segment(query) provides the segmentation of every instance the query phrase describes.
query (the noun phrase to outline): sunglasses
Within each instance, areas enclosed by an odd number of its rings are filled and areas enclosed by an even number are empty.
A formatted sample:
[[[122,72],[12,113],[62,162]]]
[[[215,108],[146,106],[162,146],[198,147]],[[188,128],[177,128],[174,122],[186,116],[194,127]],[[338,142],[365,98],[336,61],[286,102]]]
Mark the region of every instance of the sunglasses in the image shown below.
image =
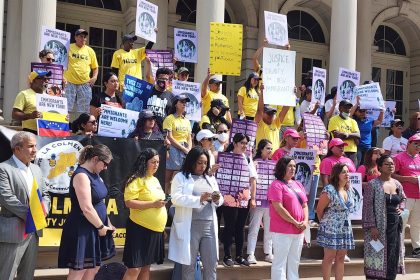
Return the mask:
[[[202,140],[212,141],[215,139],[213,138],[203,138]]]
[[[55,59],[53,58],[48,58],[47,56],[46,60],[50,62],[55,62]]]
[[[223,130],[221,131],[217,131],[217,134],[228,133],[228,130]]]
[[[103,162],[104,166],[104,167],[108,167],[110,163],[105,162],[107,161],[101,160]]]

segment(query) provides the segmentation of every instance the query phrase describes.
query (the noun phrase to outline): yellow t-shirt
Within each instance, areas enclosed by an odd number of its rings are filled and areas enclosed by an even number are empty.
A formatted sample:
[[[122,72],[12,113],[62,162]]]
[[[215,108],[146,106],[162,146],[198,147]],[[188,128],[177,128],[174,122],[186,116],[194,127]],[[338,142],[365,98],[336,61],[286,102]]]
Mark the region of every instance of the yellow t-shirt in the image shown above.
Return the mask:
[[[125,188],[124,195],[124,200],[155,201],[159,199],[165,200],[165,194],[157,178],[153,176],[149,176],[151,177],[137,178],[133,181]],[[154,231],[159,232],[163,232],[167,221],[167,212],[165,207],[161,207],[159,208],[150,208],[141,210],[139,209],[130,209],[130,213],[129,218],[135,223],[141,226]]]
[[[136,49],[132,49],[128,52],[123,49],[120,49],[114,52],[111,65],[112,68],[117,68],[119,69],[118,73],[118,77],[121,91],[124,83],[125,75],[127,74],[135,77],[142,80],[142,73],[141,62],[146,56],[145,47]]]
[[[246,90],[246,87],[244,86],[239,89],[239,90],[237,95],[242,97],[243,99],[243,110],[245,114],[245,116],[250,117],[255,117],[257,111],[258,105],[259,96],[255,89],[251,88],[248,92],[247,94]]]
[[[295,107],[290,107],[287,112],[283,121],[282,125],[285,126],[294,126],[295,119],[294,108]],[[283,106],[277,106],[277,112],[280,112],[282,110]]]
[[[15,101],[13,107],[20,110],[26,114],[29,114],[37,110],[36,107],[36,92],[30,88],[17,93],[19,94],[15,97]],[[22,128],[30,129],[36,131],[37,131],[37,124],[35,119],[28,119],[30,120],[26,120],[22,121]]]
[[[95,69],[98,68],[98,64],[95,52],[92,48],[86,45],[80,48],[74,43],[70,44],[69,57],[68,67],[64,74],[64,78],[69,82],[73,84],[80,85],[89,82],[91,69]]]
[[[216,93],[209,90],[208,89],[206,94],[202,99],[202,115],[203,115],[207,114],[210,109],[212,99],[213,100],[218,99],[222,100],[224,104],[228,107],[229,107],[229,102],[227,98],[220,92]]]
[[[357,123],[354,119],[350,118],[346,119],[341,118],[340,115],[338,115],[331,118],[328,125],[328,131],[331,132],[335,130],[336,130],[343,133],[353,133],[360,132]],[[344,147],[344,151],[347,152],[357,152],[357,146],[354,140],[355,139],[347,139],[343,141],[349,145]]]
[[[263,139],[266,139],[272,142],[273,151],[277,150],[279,148],[280,144],[280,139],[279,135],[281,124],[278,118],[278,116],[273,122],[271,125],[267,125],[263,120],[260,120],[257,126],[256,137],[256,143],[254,144],[258,145],[259,141]]]
[[[188,138],[191,133],[191,125],[189,120],[184,117],[180,116],[175,116],[175,114],[171,114],[164,119],[163,125],[163,129],[165,130],[171,131],[172,135],[172,136],[176,141],[180,143],[183,142],[187,142]]]

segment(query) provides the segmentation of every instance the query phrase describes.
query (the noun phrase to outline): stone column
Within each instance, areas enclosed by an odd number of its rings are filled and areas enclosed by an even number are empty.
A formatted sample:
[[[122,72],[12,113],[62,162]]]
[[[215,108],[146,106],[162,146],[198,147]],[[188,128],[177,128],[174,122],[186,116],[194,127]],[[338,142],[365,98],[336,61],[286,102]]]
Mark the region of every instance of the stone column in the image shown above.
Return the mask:
[[[157,24],[158,30],[156,43],[154,45],[153,49],[162,50],[163,50],[167,49],[168,27],[168,0],[151,0],[151,2],[158,6],[158,17]]]
[[[357,64],[356,62],[357,71],[361,72],[361,82],[372,79],[371,70],[372,72],[372,42],[373,40],[372,36],[371,11],[371,1],[362,0],[358,0],[357,15]]]
[[[210,22],[224,22],[225,2],[224,0],[197,0],[196,29],[198,33],[198,62],[195,67],[195,82],[201,83],[207,75],[207,70],[209,66],[210,32]]]
[[[332,0],[332,8],[330,48],[329,87],[331,88],[337,84],[339,67],[343,67],[351,70],[355,70],[356,66],[357,19],[357,0]]]

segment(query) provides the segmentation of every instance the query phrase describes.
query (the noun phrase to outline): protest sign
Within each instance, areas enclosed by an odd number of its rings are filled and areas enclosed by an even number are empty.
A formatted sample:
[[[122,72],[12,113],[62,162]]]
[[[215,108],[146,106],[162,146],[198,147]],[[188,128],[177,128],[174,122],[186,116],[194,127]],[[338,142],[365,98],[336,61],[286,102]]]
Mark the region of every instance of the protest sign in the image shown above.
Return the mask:
[[[55,64],[62,65],[66,70],[67,68],[68,60],[68,56],[70,44],[71,34],[68,32],[53,28],[48,27],[46,26],[42,26],[40,44],[39,49],[41,50],[45,49],[49,49],[53,50],[54,54]]]
[[[184,62],[188,62],[197,63],[198,59],[198,41],[197,32],[193,30],[182,29],[174,28],[174,44],[175,58],[179,61]]]
[[[315,158],[317,155],[317,151],[313,149],[292,148],[290,153],[290,157],[294,158],[296,165],[295,180],[299,181],[305,188],[306,194],[310,193],[312,182],[312,175],[315,163]]]
[[[174,80],[172,86],[172,91],[174,95],[185,94],[191,100],[186,105],[186,117],[188,120],[192,120],[200,122],[201,120],[201,83],[185,82],[177,80]]]
[[[135,33],[136,35],[149,41],[156,42],[156,30],[157,26],[158,6],[152,3],[148,2],[144,0],[137,0],[136,18],[136,22]]]
[[[254,161],[256,169],[258,176],[256,184],[256,207],[269,208],[268,195],[268,189],[272,182],[276,179],[274,175],[275,165],[276,167],[276,161],[270,160],[266,160],[258,159]]]
[[[240,76],[241,72],[242,52],[243,30],[243,26],[240,24],[233,24],[210,22],[210,57],[209,64],[211,73],[216,74],[236,76]]]
[[[288,31],[287,16],[282,14],[275,13],[267,11],[264,11],[265,25],[265,36],[268,42],[268,43],[281,46],[285,46],[289,43],[288,36]]]
[[[224,205],[231,207],[248,208],[248,201],[250,197],[250,192],[249,179],[250,177],[247,159],[243,155],[223,152],[219,152],[217,163],[221,165],[216,174],[216,178],[220,191],[224,198]]]
[[[37,111],[42,112],[47,112],[56,113],[58,114],[67,115],[68,113],[67,99],[63,97],[47,95],[45,94],[36,94],[36,105]]]
[[[126,109],[139,112],[146,107],[147,100],[150,96],[153,90],[153,86],[145,81],[134,77],[129,75],[125,75],[124,86],[123,97],[125,104]]]
[[[350,213],[350,219],[353,220],[361,220],[362,218],[362,207],[363,203],[362,184],[362,180],[361,173],[349,173],[351,190],[353,193],[355,200],[355,206],[354,211]]]
[[[354,100],[354,96],[353,89],[354,87],[359,85],[360,83],[360,72],[350,70],[343,68],[339,67],[339,73],[337,91],[337,102],[338,104],[341,100],[346,99],[352,101]]]
[[[263,77],[264,85],[264,103],[267,104],[289,106],[296,107],[296,96],[294,92],[295,84],[295,64],[296,52],[269,48],[264,48],[263,53],[263,61],[264,73]]]
[[[112,223],[116,228],[114,240],[116,245],[120,246],[124,245],[126,228],[125,227],[129,212],[124,203],[123,195],[124,183],[131,170],[140,152],[146,148],[152,148],[159,152],[160,164],[158,170],[155,174],[162,186],[164,186],[164,180],[166,153],[166,149],[161,140],[146,140],[132,141],[132,139],[113,138],[96,136],[73,136],[65,138],[59,137],[41,137],[37,136],[37,145],[38,151],[34,162],[39,166],[45,179],[51,200],[51,208],[47,218],[47,227],[43,231],[43,236],[39,239],[40,246],[60,246],[62,228],[68,214],[72,207],[69,195],[69,190],[70,180],[77,167],[78,157],[83,146],[90,145],[103,144],[109,147],[113,155],[113,159],[106,171],[101,173],[101,177],[108,189],[108,195],[105,201],[107,209],[107,213]]]
[[[63,65],[56,64],[38,63],[31,63],[31,71],[41,70],[42,71],[51,71],[51,75],[48,79],[48,84],[45,93],[50,95],[57,96],[63,96],[64,94],[63,77]]]
[[[390,127],[391,125],[391,121],[393,121],[395,116],[395,111],[396,101],[385,101],[384,104],[385,106],[384,117],[380,127]],[[377,120],[379,116],[380,112],[380,109],[369,109],[368,111],[367,109],[366,117],[372,120]]]
[[[98,135],[101,136],[116,137],[123,138],[127,138],[131,132],[135,129],[138,118],[139,113],[137,111],[133,111],[102,104],[101,106],[102,112],[99,121]]]
[[[326,155],[328,148],[328,142],[329,136],[326,128],[321,118],[312,114],[306,113],[302,116],[303,120],[303,130],[306,134],[306,140],[308,149],[315,149],[319,155]]]
[[[360,109],[384,109],[385,107],[379,83],[371,83],[369,84],[356,86],[353,90],[355,98],[360,97],[360,103],[359,105]],[[355,100],[352,101],[355,102]]]
[[[255,144],[257,125],[254,121],[243,119],[233,119],[232,122],[232,126],[230,132],[230,143],[234,142],[233,141],[233,138],[236,133],[240,133],[244,134],[248,136],[250,140],[247,147],[247,151],[248,155],[251,155]]]
[[[173,70],[174,70],[173,58],[173,54],[172,50],[156,50],[146,49],[146,53],[149,58],[151,62],[151,69],[153,77],[155,77],[157,69],[162,68],[167,68]]]
[[[320,105],[323,106],[325,102],[326,81],[327,74],[327,70],[321,68],[313,67],[312,91],[312,95],[311,104],[315,104],[315,103],[319,102]]]

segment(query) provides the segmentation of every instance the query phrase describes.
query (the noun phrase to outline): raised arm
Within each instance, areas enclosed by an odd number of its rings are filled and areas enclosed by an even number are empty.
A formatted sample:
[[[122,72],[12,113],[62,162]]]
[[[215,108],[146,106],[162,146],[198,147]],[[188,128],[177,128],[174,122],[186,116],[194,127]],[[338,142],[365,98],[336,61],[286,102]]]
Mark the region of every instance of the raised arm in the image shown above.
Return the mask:
[[[206,96],[209,82],[209,80],[212,75],[210,72],[210,68],[208,68],[207,76],[206,77],[202,83],[201,90],[201,97],[204,98]]]

